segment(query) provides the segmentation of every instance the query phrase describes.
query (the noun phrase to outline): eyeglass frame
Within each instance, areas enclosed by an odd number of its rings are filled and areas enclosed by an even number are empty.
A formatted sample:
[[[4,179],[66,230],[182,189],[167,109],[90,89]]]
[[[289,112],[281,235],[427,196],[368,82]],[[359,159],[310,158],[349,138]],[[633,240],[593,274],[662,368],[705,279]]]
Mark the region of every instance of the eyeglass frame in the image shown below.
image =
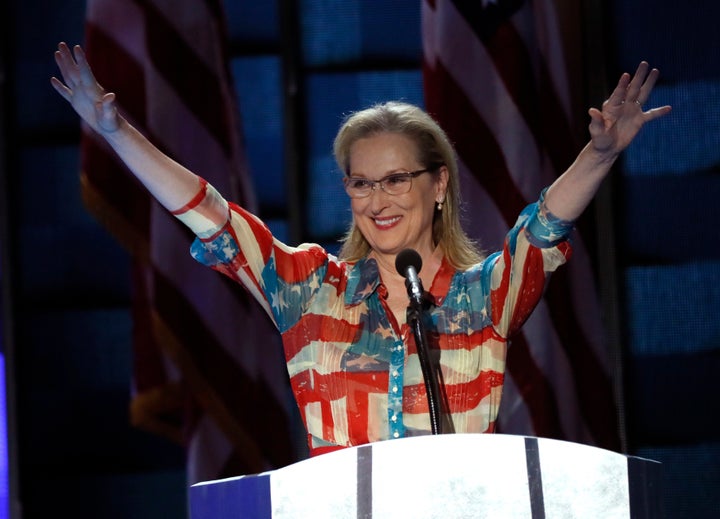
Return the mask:
[[[425,168],[413,171],[392,173],[378,180],[372,180],[359,177],[345,176],[343,180],[346,192],[350,198],[357,199],[361,199],[369,197],[376,190],[378,185],[382,191],[391,196],[399,196],[408,193],[412,188],[412,180],[424,173],[434,172],[443,166],[442,164],[434,167]],[[409,178],[410,182],[410,186],[406,192],[396,194],[387,191],[384,186],[386,181],[392,178],[396,178],[401,177]],[[362,180],[370,184],[371,188],[367,194],[359,196],[352,196],[348,190],[348,182],[351,180]]]

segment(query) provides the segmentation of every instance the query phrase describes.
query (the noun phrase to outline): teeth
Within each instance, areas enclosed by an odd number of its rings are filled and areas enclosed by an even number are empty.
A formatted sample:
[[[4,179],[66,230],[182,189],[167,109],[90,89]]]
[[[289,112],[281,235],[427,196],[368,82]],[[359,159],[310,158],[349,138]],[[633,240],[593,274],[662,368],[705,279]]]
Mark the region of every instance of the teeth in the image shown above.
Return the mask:
[[[380,219],[376,218],[375,221],[376,225],[381,226],[388,226],[392,225],[398,221],[399,221],[400,217],[393,217],[395,218],[385,219]]]

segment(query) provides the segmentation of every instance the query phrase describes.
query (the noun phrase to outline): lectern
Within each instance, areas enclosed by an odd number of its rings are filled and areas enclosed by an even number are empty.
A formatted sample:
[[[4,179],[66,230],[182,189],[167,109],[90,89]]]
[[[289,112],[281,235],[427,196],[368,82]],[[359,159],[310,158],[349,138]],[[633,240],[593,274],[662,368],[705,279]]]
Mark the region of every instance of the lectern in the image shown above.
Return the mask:
[[[274,471],[194,484],[189,491],[191,519],[318,519],[481,518],[548,518],[627,518],[656,519],[663,516],[660,500],[660,464],[654,461],[565,441],[502,434],[451,434],[398,439],[340,450],[296,463]]]

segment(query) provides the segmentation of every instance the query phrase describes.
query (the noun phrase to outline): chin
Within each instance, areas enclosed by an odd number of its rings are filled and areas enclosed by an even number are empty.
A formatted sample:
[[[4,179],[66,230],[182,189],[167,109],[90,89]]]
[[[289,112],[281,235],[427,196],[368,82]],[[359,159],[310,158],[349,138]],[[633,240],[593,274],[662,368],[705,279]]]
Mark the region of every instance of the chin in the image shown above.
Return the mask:
[[[409,245],[401,244],[393,246],[391,245],[382,246],[378,245],[378,246],[372,248],[375,252],[386,255],[396,255],[400,253],[404,249],[409,247]]]

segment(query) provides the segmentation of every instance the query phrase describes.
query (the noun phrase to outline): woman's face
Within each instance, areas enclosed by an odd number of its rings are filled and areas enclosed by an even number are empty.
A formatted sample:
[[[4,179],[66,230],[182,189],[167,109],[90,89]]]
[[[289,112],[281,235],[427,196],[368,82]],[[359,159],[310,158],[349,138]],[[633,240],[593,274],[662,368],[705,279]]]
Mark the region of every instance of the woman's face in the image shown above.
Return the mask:
[[[395,255],[406,248],[414,249],[423,256],[432,254],[435,247],[432,237],[432,225],[436,203],[444,200],[448,174],[446,168],[442,167],[439,173],[424,173],[412,179],[412,186],[408,193],[397,195],[390,195],[377,186],[368,197],[351,199],[351,207],[355,223],[376,255]],[[409,138],[395,133],[381,133],[355,142],[350,148],[350,176],[364,178],[376,181],[394,173],[418,171],[426,166],[418,161],[417,145]]]

